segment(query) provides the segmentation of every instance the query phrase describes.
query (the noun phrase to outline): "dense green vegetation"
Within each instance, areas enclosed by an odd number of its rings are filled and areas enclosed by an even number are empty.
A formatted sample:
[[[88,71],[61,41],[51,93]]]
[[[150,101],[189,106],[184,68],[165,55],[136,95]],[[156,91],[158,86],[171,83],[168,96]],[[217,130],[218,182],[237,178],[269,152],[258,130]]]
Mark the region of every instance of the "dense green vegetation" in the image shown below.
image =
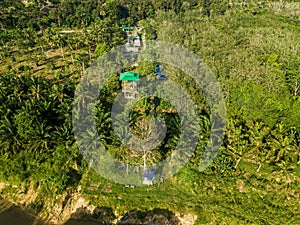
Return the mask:
[[[63,193],[71,193],[81,185],[80,192],[95,205],[111,208],[120,213],[136,209],[144,211],[160,208],[166,208],[176,212],[198,214],[197,224],[249,224],[299,224],[300,128],[300,25],[299,15],[290,9],[291,4],[299,11],[299,4],[289,1],[284,3],[264,1],[260,4],[248,0],[245,4],[236,3],[230,4],[222,0],[195,0],[127,1],[123,0],[105,1],[52,0],[49,7],[45,9],[46,1],[34,0],[26,4],[18,0],[12,1],[5,0],[0,2],[0,103],[0,181],[27,187],[32,186],[41,193],[32,207],[38,211],[43,209],[43,201]],[[181,79],[178,71],[166,66],[170,78],[181,84],[193,97],[198,107],[201,123],[201,133],[198,138],[203,140],[189,163],[171,179],[149,188],[141,187],[131,190],[102,178],[90,168],[79,152],[72,132],[72,107],[75,88],[85,70],[96,58],[115,46],[125,43],[125,34],[121,30],[122,26],[133,24],[143,27],[146,38],[172,42],[183,46],[198,54],[209,66],[222,86],[227,108],[227,128],[220,152],[212,165],[202,173],[197,166],[210,129],[209,112],[201,91],[197,90],[192,80]],[[117,73],[101,92],[96,113],[96,120],[100,135],[117,159],[137,165],[142,164],[140,155],[129,151],[112,133],[109,111],[116,94],[121,89]],[[137,104],[132,114],[134,131],[139,134],[138,124],[151,113],[154,103],[155,113],[162,112],[169,125],[168,137],[160,148],[154,150],[149,162],[158,161],[167,156],[176,145],[180,128],[177,114],[167,102],[154,98],[150,98]],[[144,76],[155,76],[154,65],[145,63],[135,68]],[[14,191],[8,187],[1,192],[5,197]]]

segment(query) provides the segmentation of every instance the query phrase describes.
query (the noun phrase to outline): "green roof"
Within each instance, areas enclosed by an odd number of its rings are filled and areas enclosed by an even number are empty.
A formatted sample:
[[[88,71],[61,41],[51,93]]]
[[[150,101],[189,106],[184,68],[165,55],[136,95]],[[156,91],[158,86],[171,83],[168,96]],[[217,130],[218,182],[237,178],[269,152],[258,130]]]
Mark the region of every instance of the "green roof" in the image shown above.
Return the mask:
[[[129,29],[131,28],[126,26],[122,28],[124,32],[126,30],[131,30]]]
[[[131,72],[123,72],[125,73],[121,73],[120,76],[119,80],[123,81],[127,80],[125,81],[138,81],[139,79],[139,73]]]

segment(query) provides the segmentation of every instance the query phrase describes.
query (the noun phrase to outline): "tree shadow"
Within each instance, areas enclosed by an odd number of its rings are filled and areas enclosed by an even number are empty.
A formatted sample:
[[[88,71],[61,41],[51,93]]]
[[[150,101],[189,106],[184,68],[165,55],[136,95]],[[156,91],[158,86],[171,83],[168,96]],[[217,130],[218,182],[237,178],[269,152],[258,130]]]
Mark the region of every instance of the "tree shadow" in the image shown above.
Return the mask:
[[[178,218],[173,212],[166,209],[156,208],[150,211],[133,210],[127,213],[120,219],[117,222],[118,225],[134,225],[138,224],[153,225],[153,224],[157,225],[164,224],[173,225],[177,225],[181,224]],[[7,224],[29,225],[33,224],[38,225],[43,225],[50,224],[49,221],[43,220],[37,217],[36,213],[29,207],[25,208],[21,208],[10,203],[0,198],[0,205],[2,210],[0,213],[0,223],[3,222]],[[111,207],[96,207],[92,212],[86,207],[78,208],[76,212],[72,214],[70,218],[64,225],[106,225],[113,224],[116,217]]]
[[[89,225],[112,224],[112,223],[115,218],[115,216],[112,209],[108,207],[97,207],[93,210],[92,214],[86,207],[82,207],[78,209],[77,210],[77,211],[71,215],[71,218],[63,225]]]
[[[154,210],[148,211],[133,210],[125,214],[117,223],[119,225],[132,225],[141,224],[152,225],[154,224],[158,225],[162,224],[177,225],[181,224],[180,221],[177,217],[173,212],[166,209],[155,208]]]
[[[165,209],[156,208],[150,211],[133,210],[127,213],[120,219],[117,222],[118,225],[138,225],[136,224],[154,225],[152,224],[158,225],[162,224],[177,225],[181,224],[179,219],[177,217],[173,212]],[[112,209],[108,207],[97,207],[91,214],[86,207],[83,207],[78,209],[64,225],[100,225],[98,224],[106,225],[113,224],[113,221],[117,218],[114,214]]]

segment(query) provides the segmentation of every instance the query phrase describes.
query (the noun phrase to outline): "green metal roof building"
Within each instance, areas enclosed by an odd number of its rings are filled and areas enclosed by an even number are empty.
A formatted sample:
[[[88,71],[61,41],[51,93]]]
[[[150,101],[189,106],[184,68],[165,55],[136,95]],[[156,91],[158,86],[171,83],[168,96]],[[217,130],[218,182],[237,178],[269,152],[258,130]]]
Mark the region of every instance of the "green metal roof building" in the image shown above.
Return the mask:
[[[124,31],[130,31],[130,27],[126,26],[125,26],[121,29]]]
[[[125,72],[120,74],[119,80],[122,81],[122,91],[124,94],[125,98],[131,99],[135,99],[137,97],[138,93],[138,83],[137,85],[139,78],[140,73],[130,72]]]
[[[138,81],[139,79],[139,73],[131,72],[123,72],[125,73],[121,73],[120,76],[119,80],[124,81]]]

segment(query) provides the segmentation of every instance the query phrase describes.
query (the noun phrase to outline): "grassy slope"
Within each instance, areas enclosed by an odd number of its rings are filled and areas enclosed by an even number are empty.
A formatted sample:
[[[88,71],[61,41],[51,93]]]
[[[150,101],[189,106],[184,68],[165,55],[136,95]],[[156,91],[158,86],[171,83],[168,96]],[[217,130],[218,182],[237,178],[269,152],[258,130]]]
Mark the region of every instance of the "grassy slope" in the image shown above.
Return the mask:
[[[147,188],[128,189],[114,183],[107,191],[107,181],[103,180],[92,173],[82,182],[85,194],[93,204],[104,204],[111,207],[120,212],[136,209],[149,210],[149,206],[153,208],[164,208],[185,213],[190,212],[198,215],[197,224],[299,224],[300,220],[299,210],[299,166],[294,167],[294,171],[280,171],[275,167],[266,166],[256,173],[257,165],[242,160],[236,172],[230,172],[226,175],[219,173],[199,173],[187,167],[173,178],[158,186]],[[163,40],[177,42],[195,50],[205,59],[221,79],[227,74],[228,64],[234,67],[229,73],[229,78],[225,82],[230,82],[242,73],[248,79],[254,79],[256,83],[267,82],[259,76],[248,78],[246,75],[268,72],[269,76],[276,76],[276,72],[272,73],[268,68],[263,68],[258,60],[260,55],[276,52],[282,60],[293,60],[297,59],[297,53],[282,49],[287,49],[291,46],[298,47],[297,36],[299,27],[284,17],[268,12],[261,12],[254,17],[251,10],[245,13],[233,11],[222,17],[217,17],[209,21],[197,17],[198,12],[194,12],[195,17],[189,13],[181,20],[177,18],[173,19],[164,14],[159,15],[159,35]],[[194,39],[196,43],[185,41],[186,35],[186,29],[180,28],[182,21],[192,24],[187,29],[194,29],[199,31],[193,33],[194,37],[188,36],[189,41]],[[89,188],[90,184],[96,183],[100,180],[99,187]],[[278,31],[286,34],[282,36],[278,35]],[[201,47],[197,46],[197,42],[201,43]],[[276,83],[272,85],[276,88]]]
[[[300,175],[299,166],[291,173],[286,174],[283,172],[275,171],[270,167],[263,167],[259,173],[256,172],[257,165],[242,161],[237,171],[233,172],[228,171],[227,175],[222,174],[221,171],[213,173],[199,173],[188,167],[185,168],[173,178],[165,182],[160,185],[147,188],[143,187],[139,187],[135,189],[127,189],[121,185],[114,184],[110,187],[108,181],[100,177],[91,170],[79,184],[83,187],[82,192],[92,204],[111,207],[120,213],[138,208],[145,211],[151,208],[167,208],[174,211],[197,214],[198,218],[197,223],[200,224],[300,224],[300,219],[299,214],[300,208],[299,179]],[[225,26],[230,26],[230,23],[219,22],[216,20],[212,26],[217,27],[219,31],[215,30],[215,35],[216,41],[221,46],[225,46],[231,39],[226,32],[220,34]],[[13,53],[16,57],[16,62],[1,61],[1,70],[9,64],[15,69],[21,65],[27,65],[31,63],[26,56],[19,55],[18,53]],[[59,49],[52,55],[48,55],[47,60],[54,61],[58,68],[63,60]],[[40,75],[45,74],[45,64],[32,70],[35,74]],[[242,54],[243,53],[231,50],[238,55],[234,55],[234,64],[241,60]],[[214,59],[209,56],[211,52],[208,50],[202,54],[207,59],[210,64]],[[271,23],[282,18],[272,15]],[[258,32],[259,28],[254,27],[250,24],[248,28]],[[71,62],[70,56],[67,56],[65,60]],[[243,20],[244,25],[246,30],[247,20]],[[295,27],[294,33],[292,32],[291,37],[298,31]],[[289,24],[287,30],[294,29]],[[54,75],[53,71],[49,70],[49,75]],[[238,45],[237,50],[245,49]],[[235,32],[243,32],[243,29],[239,29]],[[163,30],[166,36],[169,33],[165,30]],[[230,49],[230,44],[225,47]],[[205,37],[205,32],[201,34]],[[203,24],[204,27],[208,24]],[[95,184],[97,185],[91,188]]]
[[[300,220],[299,213],[299,170],[288,176],[277,171],[272,172],[272,168],[264,167],[261,172],[256,173],[256,165],[249,164],[248,162],[241,162],[240,167],[236,172],[230,172],[226,175],[217,172],[212,174],[195,172],[193,169],[187,167],[173,178],[159,185],[147,188],[145,187],[138,187],[134,189],[129,189],[117,184],[110,183],[91,171],[82,181],[83,189],[83,194],[90,200],[92,204],[110,207],[115,211],[121,213],[136,209],[146,211],[157,208],[164,208],[174,211],[184,213],[190,213],[198,215],[197,224],[250,224],[298,224]]]

